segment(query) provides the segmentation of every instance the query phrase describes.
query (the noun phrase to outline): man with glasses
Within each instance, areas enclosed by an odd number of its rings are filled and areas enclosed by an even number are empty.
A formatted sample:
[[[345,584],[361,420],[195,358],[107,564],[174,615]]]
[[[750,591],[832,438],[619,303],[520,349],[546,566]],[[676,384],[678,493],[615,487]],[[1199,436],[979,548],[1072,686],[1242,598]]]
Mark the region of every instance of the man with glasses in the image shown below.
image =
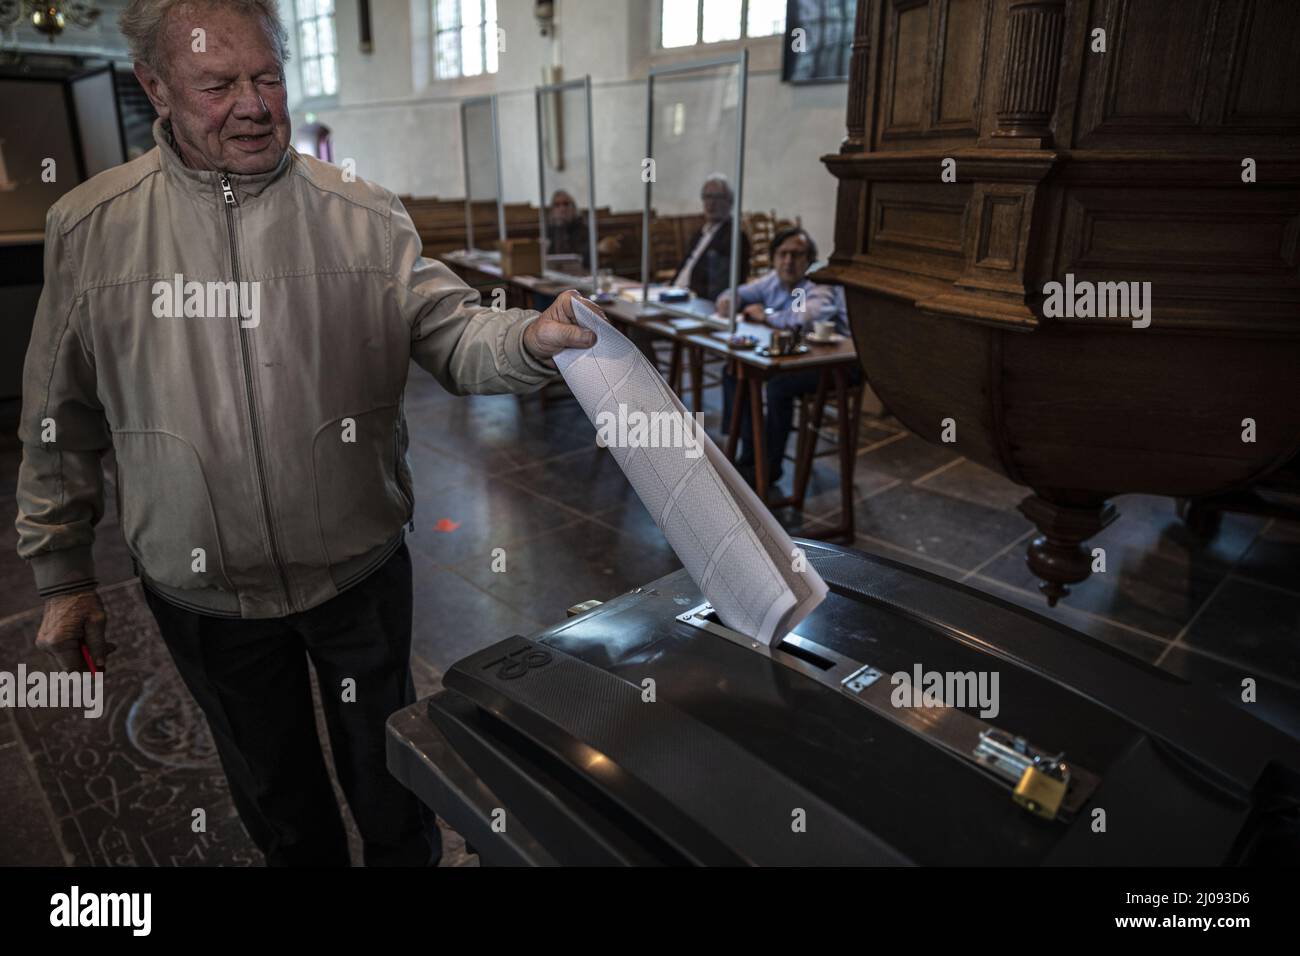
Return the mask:
[[[816,323],[832,321],[838,334],[850,335],[843,287],[814,283],[806,274],[817,258],[817,247],[808,233],[797,226],[776,233],[771,244],[773,269],[761,278],[737,288],[737,307],[740,318],[777,327],[812,332]],[[767,475],[772,485],[781,478],[784,450],[792,425],[795,400],[817,388],[820,372],[815,369],[778,374],[766,382],[767,415],[765,433]],[[748,402],[742,402],[739,430],[740,452],[737,467],[748,481],[753,482],[754,460]],[[724,399],[723,426],[729,426],[736,378],[729,373],[723,379]],[[725,290],[716,298],[717,312],[727,315],[729,293]],[[848,374],[851,385],[860,382],[860,370],[855,363]]]

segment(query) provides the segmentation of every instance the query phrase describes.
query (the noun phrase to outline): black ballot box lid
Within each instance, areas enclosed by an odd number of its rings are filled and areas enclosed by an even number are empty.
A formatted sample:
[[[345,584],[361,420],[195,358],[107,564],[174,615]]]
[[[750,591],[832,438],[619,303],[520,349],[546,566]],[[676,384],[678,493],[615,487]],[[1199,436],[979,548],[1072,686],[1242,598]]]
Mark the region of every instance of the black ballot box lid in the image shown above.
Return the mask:
[[[919,569],[853,549],[799,541],[831,590],[824,602],[774,649],[758,645],[715,620],[690,576],[680,570],[529,637],[513,636],[457,662],[444,677],[444,690],[390,717],[388,751],[391,771],[466,837],[485,863],[674,865],[994,864],[1198,865],[1248,861],[1298,841],[1286,808],[1300,796],[1300,742],[1203,690],[1037,614]],[[1037,756],[1037,769],[1020,778],[1016,753],[1000,770],[989,757],[999,740]],[[1054,774],[1066,794],[1054,816],[1034,801],[1036,785]],[[941,698],[917,696],[927,685],[948,690]]]

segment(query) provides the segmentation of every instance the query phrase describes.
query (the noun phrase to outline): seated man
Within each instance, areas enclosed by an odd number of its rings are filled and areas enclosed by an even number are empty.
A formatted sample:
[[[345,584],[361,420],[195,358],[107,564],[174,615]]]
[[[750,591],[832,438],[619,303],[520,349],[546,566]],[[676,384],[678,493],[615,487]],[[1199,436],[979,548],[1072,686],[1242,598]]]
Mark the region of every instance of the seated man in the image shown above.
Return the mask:
[[[771,249],[773,271],[737,289],[739,317],[754,322],[765,323],[775,328],[797,328],[807,334],[818,321],[834,321],[837,333],[849,335],[845,298],[842,287],[814,283],[805,274],[818,255],[815,243],[803,228],[794,227],[780,231],[773,239]],[[818,369],[781,373],[766,383],[767,414],[765,431],[766,465],[769,486],[781,478],[785,445],[792,426],[794,405],[797,398],[816,389],[820,374]],[[738,468],[748,480],[753,481],[754,455],[748,402],[742,402],[739,430],[740,452]],[[723,429],[730,427],[736,378],[728,372],[723,379],[724,400]],[[717,311],[724,315],[729,313],[728,293],[724,292],[716,299]],[[860,381],[860,368],[854,363],[849,373],[849,380],[853,385]]]
[[[689,289],[698,297],[713,300],[730,287],[731,235],[734,194],[727,178],[720,173],[713,173],[703,184],[701,196],[706,221],[691,239],[688,252],[678,269],[673,285]],[[749,239],[742,231],[740,238],[738,275],[741,282],[748,277],[751,253]]]
[[[585,216],[579,213],[574,198],[567,191],[560,189],[553,194],[548,211],[547,223],[548,255],[579,255],[584,269],[590,268],[590,248],[588,223]]]

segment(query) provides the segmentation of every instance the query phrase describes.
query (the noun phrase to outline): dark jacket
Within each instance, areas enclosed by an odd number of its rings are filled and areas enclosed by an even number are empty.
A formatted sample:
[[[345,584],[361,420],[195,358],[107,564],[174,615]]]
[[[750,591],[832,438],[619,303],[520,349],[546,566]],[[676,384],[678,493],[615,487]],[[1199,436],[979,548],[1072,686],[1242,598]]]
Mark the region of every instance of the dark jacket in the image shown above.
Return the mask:
[[[549,241],[548,255],[576,254],[580,256],[584,268],[590,268],[590,238],[586,216],[577,216],[566,224],[560,225],[548,222],[547,227],[547,237]]]
[[[690,276],[689,288],[697,296],[711,300],[730,288],[730,262],[732,221],[728,218],[716,232],[705,251],[696,262]],[[738,273],[738,285],[748,281],[750,266],[751,250],[747,235],[742,231],[740,239],[740,267]],[[677,268],[678,273],[684,267],[706,226],[702,226],[691,238],[686,247],[684,256]]]

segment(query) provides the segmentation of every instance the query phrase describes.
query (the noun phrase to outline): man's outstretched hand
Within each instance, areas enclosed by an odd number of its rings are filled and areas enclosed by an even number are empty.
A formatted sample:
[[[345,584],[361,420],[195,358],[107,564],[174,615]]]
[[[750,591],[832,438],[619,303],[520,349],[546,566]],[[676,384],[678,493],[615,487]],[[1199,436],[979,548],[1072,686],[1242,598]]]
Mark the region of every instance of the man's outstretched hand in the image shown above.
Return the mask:
[[[562,293],[541,315],[539,319],[528,326],[524,333],[524,346],[533,357],[542,362],[552,364],[551,359],[557,354],[569,348],[590,348],[596,344],[596,334],[576,324],[573,306],[574,301],[581,301],[585,306],[603,317],[603,312],[593,303],[581,297],[576,291],[569,290]]]

